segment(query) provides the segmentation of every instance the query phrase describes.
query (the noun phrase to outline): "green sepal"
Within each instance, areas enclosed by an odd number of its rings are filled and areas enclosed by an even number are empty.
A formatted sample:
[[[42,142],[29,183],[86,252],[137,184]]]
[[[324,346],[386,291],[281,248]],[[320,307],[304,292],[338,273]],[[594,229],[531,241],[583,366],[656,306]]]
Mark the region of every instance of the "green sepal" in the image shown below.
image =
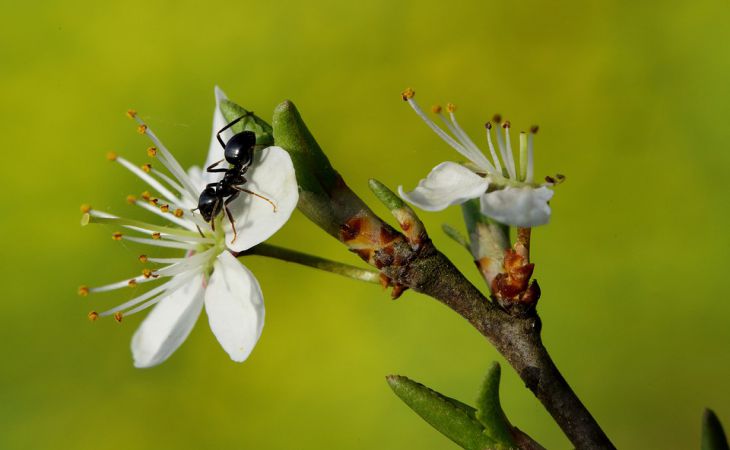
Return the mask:
[[[477,420],[475,409],[457,400],[445,396],[421,384],[402,376],[392,375],[385,378],[397,396],[402,400],[415,412],[433,427],[462,448],[470,450],[483,450],[499,448],[496,442],[484,433],[484,426]]]
[[[266,147],[274,145],[273,129],[268,123],[256,115],[252,112],[229,100],[222,100],[220,104],[221,111],[225,119],[230,122],[240,117],[244,118],[230,128],[235,133],[239,133],[243,131],[253,131],[256,135],[256,145],[262,147]]]
[[[502,409],[499,396],[499,390],[501,371],[500,365],[495,361],[487,372],[480,392],[476,402],[476,417],[484,427],[484,432],[500,445],[507,448],[512,448],[516,447],[511,432],[512,427]]]
[[[702,427],[701,450],[727,450],[730,448],[724,431],[722,425],[717,416],[713,411],[708,408],[704,412],[702,422]]]

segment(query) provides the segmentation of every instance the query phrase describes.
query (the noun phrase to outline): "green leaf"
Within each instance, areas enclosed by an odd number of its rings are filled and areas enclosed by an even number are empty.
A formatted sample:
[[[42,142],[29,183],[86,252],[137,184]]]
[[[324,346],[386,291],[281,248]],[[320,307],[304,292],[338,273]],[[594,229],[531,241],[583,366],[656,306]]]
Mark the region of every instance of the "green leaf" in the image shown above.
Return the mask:
[[[464,247],[467,251],[471,252],[470,246],[465,236],[462,235],[457,229],[452,226],[448,224],[442,224],[442,230],[444,233],[458,244]]]
[[[702,421],[702,433],[701,450],[727,450],[730,448],[723,428],[716,414],[711,409],[705,409]]]
[[[495,361],[486,374],[481,391],[477,399],[476,407],[477,407],[476,417],[485,428],[485,433],[502,446],[509,448],[516,447],[511,432],[511,426],[502,409],[499,397],[499,388],[501,372],[500,365]]]
[[[369,186],[371,190],[382,203],[391,211],[407,208],[405,202],[386,186],[376,179],[369,179]]]
[[[388,383],[397,396],[428,423],[444,435],[463,448],[470,450],[485,450],[499,448],[494,440],[490,439],[484,432],[484,427],[476,418],[474,408],[439,393],[404,376],[392,375],[386,378]]]
[[[340,178],[302,119],[300,114],[293,102],[285,101],[276,107],[273,117],[273,129],[276,145],[282,147],[290,153],[298,174],[301,172],[307,175],[300,183],[303,189],[313,193],[325,195],[333,189]]]
[[[220,105],[221,111],[224,117],[228,121],[232,121],[240,117],[244,117],[230,129],[235,133],[239,133],[243,131],[253,131],[256,135],[256,145],[263,147],[267,147],[274,144],[273,131],[271,125],[256,115],[237,104],[228,100],[223,100]]]
[[[363,206],[360,200],[353,195],[345,199],[339,199],[338,205],[333,199],[338,188],[341,195],[349,191],[310,132],[294,104],[290,101],[285,101],[276,107],[273,118],[273,131],[276,145],[281,147],[290,154],[297,174],[297,179],[300,190],[300,196],[298,206],[299,210],[312,221],[334,237],[338,237],[342,218],[353,211],[347,210]]]

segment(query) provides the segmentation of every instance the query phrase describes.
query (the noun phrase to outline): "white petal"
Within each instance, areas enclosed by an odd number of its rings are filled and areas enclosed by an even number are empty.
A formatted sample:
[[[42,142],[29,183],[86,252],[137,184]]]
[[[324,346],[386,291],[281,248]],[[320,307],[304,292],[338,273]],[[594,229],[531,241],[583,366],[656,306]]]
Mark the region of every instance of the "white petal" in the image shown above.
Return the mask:
[[[435,211],[444,209],[451,205],[462,203],[470,199],[479,197],[487,190],[488,184],[487,180],[461,165],[451,162],[445,162],[438,165],[428,174],[427,178],[421,180],[418,185],[413,191],[406,193],[400,185],[398,189],[400,196],[409,202],[427,211]]]
[[[133,336],[131,345],[135,367],[143,368],[154,366],[163,362],[182,344],[189,334],[199,315],[203,304],[203,275],[200,273],[171,293],[166,295],[159,302],[144,320]]]
[[[201,168],[197,166],[191,166],[188,171],[188,175],[193,185],[199,188],[199,193],[204,189],[206,184],[209,182],[207,178],[207,172],[203,172]]]
[[[519,188],[511,187],[485,194],[481,199],[481,210],[483,214],[504,224],[519,227],[531,227],[548,223],[551,212],[548,202],[555,192],[543,186],[538,188],[523,187]]]
[[[246,192],[241,192],[238,198],[231,203],[229,207],[233,215],[237,232],[237,238],[232,244],[233,236],[233,231],[227,219],[223,219],[223,225],[226,231],[226,243],[231,250],[239,252],[252,247],[266,240],[283,226],[291,215],[297,204],[299,193],[293,164],[288,153],[280,147],[269,147],[255,153],[254,161],[245,176],[248,182],[241,187],[251,191],[270,200],[276,207],[276,212],[270,202]]]
[[[211,140],[209,148],[209,152],[204,167],[206,168],[212,164],[224,158],[224,150],[216,138],[216,133],[229,123],[224,117],[220,108],[220,105],[223,100],[228,100],[226,95],[217,85],[215,88],[215,96],[216,102],[214,112],[212,128]],[[216,173],[202,172],[206,183],[217,181],[221,177],[220,173]],[[221,134],[221,136],[224,142],[231,138],[233,134],[230,129]],[[221,167],[228,167],[224,163]]]
[[[213,273],[205,294],[205,305],[211,329],[223,348],[229,355],[233,361],[242,362],[248,357],[258,340],[262,332],[265,313],[262,294],[258,283],[253,274],[228,252],[223,252],[216,260]]]

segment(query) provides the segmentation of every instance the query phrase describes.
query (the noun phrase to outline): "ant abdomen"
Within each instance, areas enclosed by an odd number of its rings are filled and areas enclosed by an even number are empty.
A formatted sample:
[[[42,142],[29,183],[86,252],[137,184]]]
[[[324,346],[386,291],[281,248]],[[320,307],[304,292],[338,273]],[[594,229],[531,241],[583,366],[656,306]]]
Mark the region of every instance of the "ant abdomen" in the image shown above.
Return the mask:
[[[233,136],[225,145],[224,153],[226,161],[231,164],[237,166],[246,166],[250,165],[252,159],[254,147],[256,143],[256,137],[254,132],[250,131],[244,131]]]

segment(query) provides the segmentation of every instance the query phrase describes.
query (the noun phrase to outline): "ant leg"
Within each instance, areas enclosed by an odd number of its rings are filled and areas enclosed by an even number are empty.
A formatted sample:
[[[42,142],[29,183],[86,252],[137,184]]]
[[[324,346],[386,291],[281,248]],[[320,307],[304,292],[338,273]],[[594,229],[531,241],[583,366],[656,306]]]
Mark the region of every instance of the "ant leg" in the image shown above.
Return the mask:
[[[225,172],[229,169],[218,168],[220,169],[214,169],[217,165],[226,160],[222,159],[211,165],[206,168],[206,172],[214,173],[219,172]]]
[[[253,195],[266,201],[272,206],[274,212],[277,212],[277,206],[269,199],[261,195],[249,190],[236,186],[232,186],[234,190],[235,189],[241,192],[244,192]]]
[[[202,231],[198,225],[196,223],[196,227],[201,237],[205,237],[204,233]],[[199,208],[195,208],[190,210],[190,212],[194,214],[196,210],[199,210]]]
[[[215,221],[217,217],[217,213],[215,213],[211,215],[210,223],[212,231],[215,231]],[[217,198],[212,210],[213,212],[218,211],[219,213],[218,207],[221,201],[220,198]]]
[[[231,245],[235,242],[237,238],[237,232],[234,219],[227,205],[234,200],[239,195],[238,191],[224,202],[224,209],[232,228],[233,234],[233,238],[231,241]]]
[[[222,147],[225,149],[225,144],[220,136],[220,134],[234,125],[244,118],[253,115],[253,111],[250,111],[245,114],[239,117],[225,126],[216,133],[216,137]]]

